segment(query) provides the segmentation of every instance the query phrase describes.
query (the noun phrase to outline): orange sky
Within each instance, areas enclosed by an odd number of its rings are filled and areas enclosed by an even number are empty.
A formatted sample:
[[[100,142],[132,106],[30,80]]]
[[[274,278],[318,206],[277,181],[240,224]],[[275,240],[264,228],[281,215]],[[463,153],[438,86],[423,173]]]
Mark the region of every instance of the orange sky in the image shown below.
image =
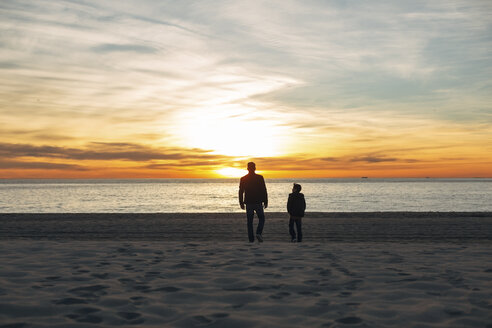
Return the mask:
[[[245,173],[246,162],[253,160],[267,178],[297,177],[492,177],[492,92],[490,83],[492,6],[486,2],[463,2],[459,7],[436,3],[409,5],[390,3],[375,8],[367,4],[282,2],[275,6],[257,2],[243,3],[217,1],[213,9],[187,2],[150,4],[88,1],[83,4],[67,3],[14,3],[0,8],[0,24],[10,32],[0,35],[0,178],[183,178],[236,177]]]

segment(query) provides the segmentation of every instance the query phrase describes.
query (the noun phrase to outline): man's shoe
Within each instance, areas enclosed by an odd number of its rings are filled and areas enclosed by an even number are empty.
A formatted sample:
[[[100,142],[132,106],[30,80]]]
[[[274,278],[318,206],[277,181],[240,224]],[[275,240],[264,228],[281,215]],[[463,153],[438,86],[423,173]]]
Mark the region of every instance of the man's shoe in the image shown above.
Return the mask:
[[[296,241],[296,238],[292,238],[291,241],[293,243],[297,242]]]
[[[261,234],[256,234],[256,237],[259,242],[263,242],[263,239]]]

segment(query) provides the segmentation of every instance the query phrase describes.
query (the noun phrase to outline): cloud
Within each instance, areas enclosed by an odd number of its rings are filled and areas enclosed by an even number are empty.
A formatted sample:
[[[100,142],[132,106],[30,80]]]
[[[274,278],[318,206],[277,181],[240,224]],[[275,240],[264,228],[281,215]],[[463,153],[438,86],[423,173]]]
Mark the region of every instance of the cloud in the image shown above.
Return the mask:
[[[387,165],[384,163],[394,163],[394,167],[408,167],[408,164],[424,163],[424,161],[414,159],[402,158],[392,158],[384,156],[365,155],[358,157],[345,156],[335,157],[314,157],[308,154],[299,154],[295,156],[286,156],[274,158],[257,158],[252,160],[257,164],[257,168],[261,169],[277,171],[294,171],[327,170],[344,170],[357,169],[362,167],[367,169],[372,168],[382,169],[380,164]]]
[[[41,146],[29,144],[18,144],[0,143],[0,156],[7,160],[24,159],[50,159],[58,161],[99,161],[103,162],[124,161],[139,163],[147,163],[142,167],[150,169],[163,169],[173,167],[192,167],[196,166],[213,168],[228,165],[234,166],[238,161],[233,157],[213,154],[209,151],[201,149],[153,147],[132,143],[116,143],[92,142],[80,148],[51,146]],[[398,162],[403,163],[413,163],[418,161],[412,159],[398,158],[370,155],[355,157],[344,156],[338,157],[314,157],[309,154],[299,154],[295,156],[265,157],[250,159],[269,170],[318,170],[326,167],[328,162],[340,167],[346,167],[352,163],[360,162],[369,163]],[[54,167],[62,168],[64,164],[54,163]],[[19,167],[24,169],[30,163]],[[66,168],[70,169],[72,164],[67,164]],[[8,161],[8,163],[28,163]],[[14,164],[9,167],[16,167]]]
[[[41,146],[29,144],[18,144],[0,143],[0,167],[3,171],[2,177],[37,177],[36,172],[40,170],[49,170],[43,176],[58,177],[177,177],[208,177],[213,171],[225,167],[245,167],[247,162],[252,161],[256,162],[258,170],[265,171],[266,176],[288,176],[293,177],[319,175],[321,171],[324,176],[350,176],[352,172],[371,172],[380,176],[390,176],[395,172],[424,172],[424,170],[435,170],[442,165],[443,160],[448,165],[459,166],[468,161],[464,157],[425,159],[419,160],[402,156],[398,157],[380,153],[361,153],[355,157],[350,155],[326,157],[316,156],[309,153],[300,153],[293,155],[276,157],[238,158],[214,154],[202,149],[159,147],[123,142],[116,143],[94,142],[77,148],[73,147]],[[489,162],[482,160],[482,166]]]
[[[394,162],[399,160],[395,158],[390,158],[371,156],[366,156],[364,157],[359,157],[353,158],[352,157],[351,162],[362,162],[373,163],[390,162]]]
[[[0,163],[0,169],[29,169],[56,170],[60,170],[81,171],[85,171],[90,170],[83,166],[79,165],[59,163],[41,162],[33,162],[11,161],[5,161],[1,160]]]
[[[376,163],[393,162],[408,163],[413,163],[424,162],[421,160],[405,158],[396,158],[380,156],[367,155],[369,156],[355,157],[350,159],[350,162],[355,162]]]
[[[41,140],[45,142],[63,141],[65,142],[74,140],[75,138],[72,136],[60,133],[54,129],[27,129],[23,128],[13,129],[5,128],[0,131],[0,140],[4,139],[30,140],[31,141]]]
[[[340,158],[332,157],[324,157],[319,159],[322,161],[333,162],[339,162],[340,160]]]
[[[121,160],[139,162],[146,162],[156,160],[169,160],[173,161],[188,160],[214,160],[228,158],[225,156],[209,154],[209,151],[197,149],[165,148],[155,148],[143,145],[128,143],[112,143],[94,142],[88,144],[83,148],[77,148],[50,146],[40,146],[28,144],[18,144],[0,143],[0,155],[4,158],[18,158],[22,157],[39,158],[47,158],[77,160],[97,160],[104,161]]]
[[[15,69],[20,68],[20,66],[14,62],[4,61],[5,62],[0,62],[0,69]]]
[[[144,53],[142,54],[150,53],[154,53],[158,50],[157,49],[150,47],[141,45],[123,44],[102,44],[92,48],[95,52],[103,53],[118,52],[127,52]]]

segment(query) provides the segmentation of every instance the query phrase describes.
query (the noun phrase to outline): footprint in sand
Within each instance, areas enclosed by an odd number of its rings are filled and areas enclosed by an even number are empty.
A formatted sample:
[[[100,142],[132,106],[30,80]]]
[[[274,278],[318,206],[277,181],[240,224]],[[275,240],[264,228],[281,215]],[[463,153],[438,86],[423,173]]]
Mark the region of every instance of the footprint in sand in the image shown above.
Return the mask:
[[[228,313],[224,313],[220,312],[221,313],[215,313],[211,315],[212,317],[217,318],[224,318],[229,316],[229,314]]]
[[[133,301],[141,301],[145,299],[146,299],[146,297],[140,296],[134,296],[129,298]]]
[[[13,323],[2,325],[0,325],[0,328],[21,328],[28,327],[28,325],[29,324],[21,322],[23,323]]]
[[[348,290],[355,290],[365,281],[358,279],[360,280],[354,280],[347,282],[343,284],[344,288]]]
[[[274,265],[271,262],[262,260],[257,260],[257,261],[250,263],[250,265],[255,266],[267,267],[271,267]]]
[[[110,287],[103,285],[90,285],[92,286],[87,286],[70,289],[68,292],[84,298],[95,298],[104,295],[108,293],[104,290]]]
[[[135,283],[135,280],[134,280],[130,278],[121,278],[117,280],[122,284],[130,284]]]
[[[173,267],[173,268],[182,269],[193,269],[196,267],[193,264],[188,261],[182,261],[182,262],[174,266]]]
[[[196,316],[194,316],[193,319],[201,324],[209,324],[213,321],[212,320],[204,316],[200,315]]]
[[[451,308],[447,308],[443,310],[445,311],[444,312],[448,314],[449,315],[454,316],[458,316],[466,314],[462,311],[457,309]]]
[[[344,324],[357,324],[362,322],[362,318],[361,320],[360,318],[351,316],[352,317],[346,317],[338,319],[335,321]]]
[[[86,307],[78,309],[74,312],[80,313],[78,314],[86,315],[97,312],[101,311],[100,309],[91,307]]]
[[[125,319],[126,320],[130,320],[130,321],[141,317],[141,315],[140,313],[132,312],[118,312],[117,315]]]
[[[97,274],[99,273],[95,273],[91,274],[92,277],[100,279],[108,279],[109,275],[109,273],[105,273]]]
[[[83,304],[87,304],[87,302],[86,301],[82,299],[69,297],[70,298],[65,298],[57,300],[53,300],[52,302],[57,305],[66,305]]]
[[[269,296],[270,298],[275,299],[282,299],[291,295],[289,292],[280,292]]]
[[[91,313],[98,312],[101,310],[94,308],[83,308],[76,312],[78,312],[85,316],[78,319],[74,319],[78,322],[95,323],[99,323],[103,321],[101,317],[94,315]]]
[[[137,296],[133,296],[135,297],[130,297],[130,299],[135,306],[136,304],[136,306],[148,304],[148,299],[145,297]]]
[[[135,285],[134,284],[133,289],[140,292],[147,292],[151,291],[151,289],[148,285],[141,283]]]
[[[321,296],[321,294],[311,291],[299,291],[298,293],[299,295],[308,296],[312,296],[317,297]]]
[[[337,296],[342,297],[347,297],[353,294],[350,292],[339,292],[341,293]]]
[[[328,307],[331,303],[330,300],[326,299],[323,299],[319,300],[316,304],[316,306],[324,307]]]
[[[325,276],[323,277],[330,276],[332,274],[331,270],[327,269],[323,269],[325,270],[321,270],[318,274],[321,276]]]
[[[76,314],[70,314],[65,316],[80,323],[90,323],[95,324],[100,323],[104,320],[100,317],[95,315],[87,315],[83,316]]]
[[[166,287],[161,287],[150,290],[153,292],[157,292],[161,291],[168,292],[177,292],[181,290],[181,288],[179,288],[172,286],[164,286]]]

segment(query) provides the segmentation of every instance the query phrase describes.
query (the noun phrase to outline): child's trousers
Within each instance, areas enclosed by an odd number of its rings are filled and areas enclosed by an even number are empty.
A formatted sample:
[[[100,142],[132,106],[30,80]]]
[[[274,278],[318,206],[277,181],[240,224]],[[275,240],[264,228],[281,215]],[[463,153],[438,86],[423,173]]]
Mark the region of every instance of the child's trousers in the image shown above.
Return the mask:
[[[289,232],[292,238],[292,239],[296,239],[296,232],[294,229],[294,223],[295,223],[297,231],[297,240],[298,242],[302,242],[302,217],[290,216],[289,225]]]

